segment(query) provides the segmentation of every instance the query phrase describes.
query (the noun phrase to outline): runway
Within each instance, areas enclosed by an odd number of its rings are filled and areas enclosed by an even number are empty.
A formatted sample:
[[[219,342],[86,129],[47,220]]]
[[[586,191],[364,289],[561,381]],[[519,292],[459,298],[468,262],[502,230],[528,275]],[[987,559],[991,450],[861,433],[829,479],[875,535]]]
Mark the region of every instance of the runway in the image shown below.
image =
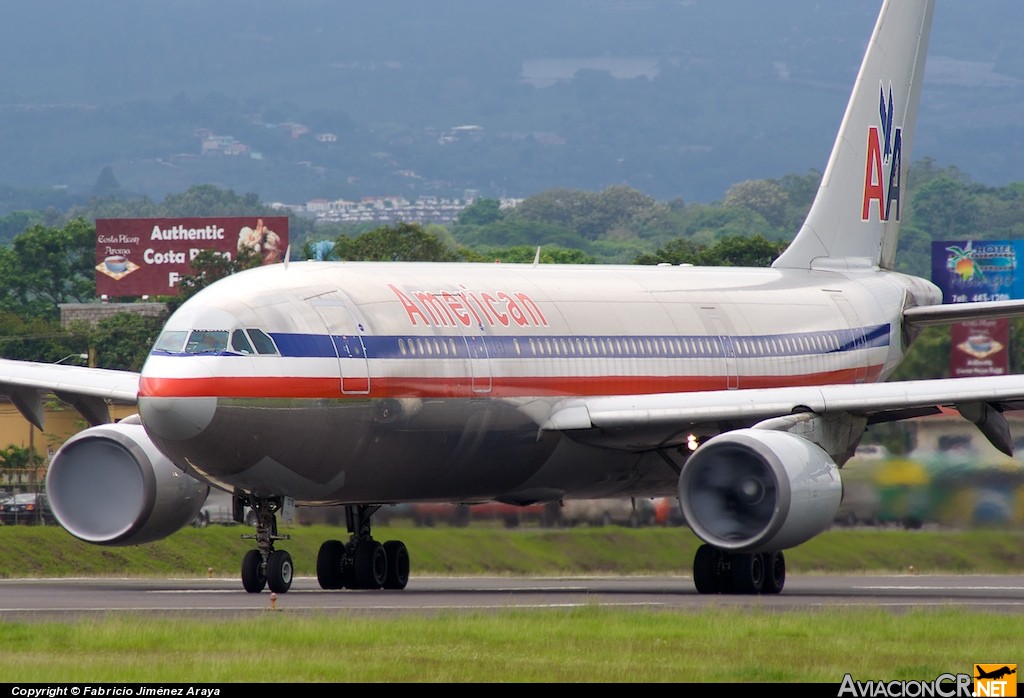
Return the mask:
[[[0,621],[63,620],[125,612],[171,616],[197,614],[206,617],[243,617],[268,611],[302,614],[358,613],[363,614],[387,614],[524,609],[552,609],[579,606],[697,610],[738,606],[785,611],[844,607],[887,608],[896,611],[926,608],[956,608],[1003,613],[1024,613],[1024,575],[840,575],[792,576],[779,595],[743,596],[697,594],[690,577],[414,577],[403,591],[323,591],[314,578],[297,578],[288,594],[247,594],[236,579],[145,579],[81,578],[0,580]]]

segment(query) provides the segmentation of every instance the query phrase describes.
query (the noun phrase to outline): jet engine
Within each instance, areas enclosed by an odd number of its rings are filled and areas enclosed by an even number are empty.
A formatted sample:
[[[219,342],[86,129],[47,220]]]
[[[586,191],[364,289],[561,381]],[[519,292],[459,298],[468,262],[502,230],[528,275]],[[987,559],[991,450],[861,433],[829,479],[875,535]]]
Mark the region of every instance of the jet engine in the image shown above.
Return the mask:
[[[57,520],[73,536],[89,543],[113,546],[125,546],[155,541],[167,537],[192,522],[205,502],[210,487],[186,474],[163,455],[150,440],[136,415],[116,423],[91,427],[70,438],[53,457],[46,478],[46,486],[51,507]]]
[[[683,468],[678,485],[679,500],[687,523],[698,537],[717,548],[739,552],[763,552],[780,550],[798,545],[826,530],[833,522],[842,499],[842,485],[837,466],[825,451],[808,440],[784,431],[742,429],[725,433],[708,440],[691,455]]]

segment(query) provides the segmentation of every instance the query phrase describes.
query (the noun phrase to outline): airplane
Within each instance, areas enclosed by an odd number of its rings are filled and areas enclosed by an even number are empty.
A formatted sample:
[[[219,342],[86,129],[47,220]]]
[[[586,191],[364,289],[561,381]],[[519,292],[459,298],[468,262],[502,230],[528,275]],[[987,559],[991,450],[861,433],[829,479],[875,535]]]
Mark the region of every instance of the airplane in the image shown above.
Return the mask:
[[[276,522],[284,504],[344,505],[349,538],[324,541],[315,564],[322,589],[404,589],[410,578],[410,555],[403,541],[373,538],[372,516],[383,505],[406,502],[533,503],[597,498],[678,496],[686,523],[702,541],[693,560],[693,583],[700,594],[778,594],[786,580],[785,552],[830,528],[844,494],[840,471],[869,426],[955,408],[1005,453],[1013,450],[1004,411],[1024,408],[1024,376],[1004,376],[893,382],[888,380],[923,327],[971,319],[1024,315],[1023,301],[946,304],[931,281],[894,272],[894,259],[935,0],[884,0],[818,191],[804,223],[784,252],[766,268],[663,266],[284,261],[233,274],[198,292],[169,317],[140,373],[0,361],[0,389],[38,427],[43,397],[52,394],[80,410],[91,426],[67,440],[52,459],[45,481],[55,517],[72,536],[102,546],[134,545],[163,539],[193,521],[211,487],[232,493],[239,516],[244,506],[256,514],[254,546],[243,555],[240,577],[246,592],[288,592],[295,571]],[[111,424],[110,401],[137,404],[137,414]]]
[[[976,669],[979,674],[974,678],[981,679],[993,679],[998,680],[1008,675],[1016,673],[1016,669],[1005,666],[990,672],[986,672],[976,665]]]

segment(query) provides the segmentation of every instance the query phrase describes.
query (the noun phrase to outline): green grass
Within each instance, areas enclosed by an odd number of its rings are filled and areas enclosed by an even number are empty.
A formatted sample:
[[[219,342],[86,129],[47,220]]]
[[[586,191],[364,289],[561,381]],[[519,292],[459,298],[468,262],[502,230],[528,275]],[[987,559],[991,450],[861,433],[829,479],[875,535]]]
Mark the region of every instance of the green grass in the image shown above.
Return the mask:
[[[207,622],[130,617],[62,623],[6,623],[0,626],[0,682],[173,682],[206,683],[266,681],[307,682],[839,682],[847,672],[858,680],[933,679],[943,673],[969,673],[974,662],[1020,661],[1019,618],[942,609],[896,615],[882,610],[838,610],[774,613],[716,607],[702,612],[634,610],[627,612],[589,607],[571,610],[518,610],[498,613],[409,615],[370,618],[364,615],[319,618],[266,612],[249,620]]]
[[[0,622],[0,682],[493,682],[840,682],[847,672],[856,680],[933,679],[943,673],[969,673],[974,662],[1021,662],[1020,617],[938,607],[914,612],[843,608],[803,611],[728,607],[709,599],[704,610],[531,609],[480,613],[438,612],[370,617],[362,613],[313,615],[264,610],[247,619],[206,621],[137,615],[57,621]],[[478,527],[422,529],[413,527],[375,528],[377,539],[401,538],[410,548],[414,574],[688,574],[698,540],[686,529],[589,528],[558,530]],[[239,538],[248,528],[215,526],[205,529],[186,529],[159,543],[130,548],[100,548],[79,542],[58,528],[6,527],[0,533],[7,563],[0,571],[3,577],[134,576],[237,577],[241,556],[252,544]],[[950,531],[834,530],[786,553],[790,575],[830,572],[924,572],[1020,573],[1024,566],[1024,532],[1000,530]],[[348,537],[336,528],[313,526],[281,529],[293,538],[279,546],[292,552],[298,575],[313,575],[317,550],[324,539]]]
[[[500,527],[475,525],[465,528],[374,527],[377,540],[401,539],[409,548],[413,574],[440,575],[689,574],[699,540],[686,528],[607,528],[546,529],[530,527],[508,530]],[[193,576],[238,577],[242,556],[254,543],[240,537],[252,531],[244,526],[213,526],[203,529],[187,528],[160,542],[134,547],[101,547],[81,542],[56,526],[38,527],[0,526],[0,546],[5,552],[6,564],[0,567],[1,578],[89,576]],[[789,573],[844,572],[933,572],[1018,573],[1024,569],[1024,530],[906,531],[900,530],[834,529],[786,553]],[[314,576],[317,551],[323,541],[332,538],[348,540],[345,530],[324,525],[281,527],[292,538],[277,545],[291,552],[297,575]]]

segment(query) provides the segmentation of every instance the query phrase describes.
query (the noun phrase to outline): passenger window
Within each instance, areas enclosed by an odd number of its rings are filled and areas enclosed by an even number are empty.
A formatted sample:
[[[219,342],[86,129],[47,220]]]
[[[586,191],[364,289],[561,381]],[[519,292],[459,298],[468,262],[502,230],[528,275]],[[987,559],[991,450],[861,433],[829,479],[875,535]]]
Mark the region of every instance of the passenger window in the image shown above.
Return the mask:
[[[265,355],[275,355],[279,353],[271,337],[261,330],[254,328],[249,328],[248,331],[249,336],[258,354]]]
[[[248,338],[243,330],[238,329],[233,331],[231,338],[231,349],[236,352],[247,354],[253,354],[254,352]]]

